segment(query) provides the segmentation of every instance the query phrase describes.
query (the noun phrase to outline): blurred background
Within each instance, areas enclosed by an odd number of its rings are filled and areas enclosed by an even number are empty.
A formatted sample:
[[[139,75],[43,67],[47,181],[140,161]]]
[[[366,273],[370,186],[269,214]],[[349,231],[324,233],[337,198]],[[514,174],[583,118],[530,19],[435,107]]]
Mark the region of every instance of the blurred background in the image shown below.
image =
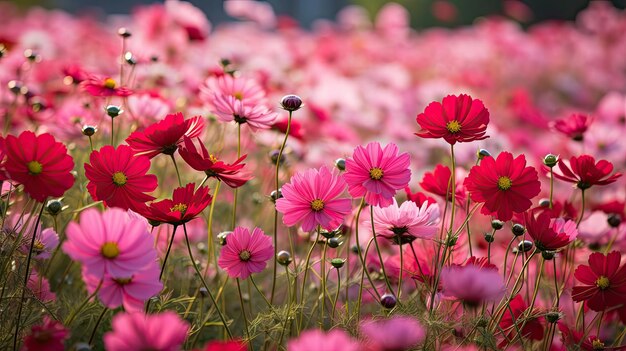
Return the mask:
[[[395,0],[410,10],[412,27],[421,28],[436,26],[445,26],[452,27],[470,24],[477,18],[488,15],[498,14],[513,18],[526,25],[548,20],[573,20],[580,11],[588,6],[590,0]],[[386,3],[391,2],[386,0],[267,0],[273,7],[277,15],[285,15],[297,20],[303,26],[308,27],[318,19],[334,19],[339,10],[350,4],[357,4],[366,8],[372,16]],[[109,14],[129,14],[136,5],[158,2],[153,0],[9,0],[23,8],[38,6],[61,9],[74,13],[88,13],[98,16]],[[232,20],[224,13],[222,0],[187,0],[204,11],[211,22],[217,24]],[[626,0],[605,0],[622,9],[626,7]]]

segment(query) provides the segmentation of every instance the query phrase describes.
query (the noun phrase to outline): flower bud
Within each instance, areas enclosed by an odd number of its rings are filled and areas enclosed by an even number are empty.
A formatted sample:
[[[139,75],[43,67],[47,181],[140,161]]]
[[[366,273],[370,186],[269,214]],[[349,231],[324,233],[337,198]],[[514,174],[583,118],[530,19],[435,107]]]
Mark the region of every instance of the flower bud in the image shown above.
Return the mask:
[[[283,109],[291,112],[296,111],[301,108],[302,104],[302,100],[299,96],[295,95],[285,95],[281,100],[280,104]]]
[[[359,247],[357,245],[353,245],[350,249],[351,252],[355,254],[358,254],[359,250]]]
[[[621,219],[621,215],[617,214],[610,214],[607,219],[607,221],[610,226],[614,228],[618,227],[621,223],[622,217]]]
[[[80,342],[76,344],[73,349],[76,351],[90,351],[94,349],[88,343]]]
[[[336,233],[334,232],[336,231],[330,231],[323,229],[320,232],[320,233],[324,238],[329,239],[334,237]]]
[[[449,247],[454,247],[456,245],[458,238],[459,237],[453,236],[448,236],[446,239],[446,245]]]
[[[11,92],[16,95],[22,93],[23,88],[25,88],[22,83],[22,82],[14,80],[12,80],[7,83],[7,85],[8,87]]]
[[[382,295],[380,299],[380,303],[383,307],[387,309],[391,309],[395,307],[397,302],[397,300],[395,296],[391,294],[387,293],[387,294]]]
[[[346,260],[342,258],[335,258],[331,260],[331,264],[334,268],[338,269],[342,268],[345,263]]]
[[[208,291],[205,287],[200,287],[199,290],[200,295],[204,298],[205,297],[209,296]]]
[[[49,200],[46,206],[46,210],[50,215],[55,216],[59,214],[64,208],[62,202],[59,200]]]
[[[345,159],[341,158],[339,158],[335,160],[335,166],[341,171],[345,171],[346,167],[346,163]]]
[[[225,231],[223,232],[222,232],[217,235],[218,243],[222,246],[226,245],[227,243],[227,236],[233,233],[231,232],[233,231]]]
[[[546,314],[546,318],[549,323],[556,323],[557,321],[561,319],[561,313],[557,311],[551,311]]]
[[[520,236],[524,234],[526,230],[524,226],[520,224],[517,223],[512,226],[512,232],[514,236]]]
[[[278,199],[283,197],[282,194],[281,189],[278,189],[278,191],[275,190],[270,193],[270,198],[273,203],[275,203]]]
[[[120,106],[111,105],[107,105],[105,109],[108,116],[112,118],[118,117],[120,115],[124,112],[121,108]]]
[[[277,262],[282,265],[284,266],[288,266],[292,261],[292,259],[291,254],[287,251],[283,250],[277,253]]]
[[[82,129],[82,134],[86,136],[92,136],[97,132],[97,128],[96,126],[84,125]]]
[[[490,152],[488,150],[484,149],[479,149],[477,153],[477,157],[480,161],[481,160],[486,157],[491,156]]]
[[[533,243],[532,242],[528,240],[524,240],[518,244],[518,250],[521,252],[526,252],[530,251],[533,247]]]
[[[503,228],[504,224],[504,222],[496,219],[497,220],[492,220],[491,225],[492,229],[497,230],[499,230]]]
[[[495,239],[494,235],[491,233],[485,233],[484,235],[485,241],[489,243],[493,243]]]
[[[270,160],[275,166],[278,161],[279,155],[280,155],[280,164],[283,164],[285,161],[285,156],[284,154],[280,154],[280,152],[279,150],[274,150],[269,153]]]
[[[327,240],[327,245],[332,248],[336,248],[341,245],[341,241],[340,238],[336,237],[333,237]]]
[[[124,56],[124,59],[127,64],[131,65],[131,66],[136,64],[137,62],[135,58],[131,52],[126,52]]]
[[[551,260],[553,259],[555,255],[555,251],[542,251],[541,253],[544,260]]]
[[[558,156],[551,154],[549,154],[545,156],[543,160],[544,165],[545,165],[551,168],[557,165],[558,161]]]
[[[122,37],[123,38],[127,38],[131,36],[132,35],[130,31],[126,28],[124,27],[122,27],[118,29],[118,35]]]
[[[156,227],[160,225],[161,223],[161,222],[156,220],[150,219],[148,219],[148,222],[151,226]]]
[[[40,62],[41,60],[41,56],[36,52],[31,49],[26,49],[24,52],[24,57],[31,62]]]
[[[545,198],[541,199],[540,199],[538,203],[539,206],[545,208],[549,208],[550,204],[550,200]]]

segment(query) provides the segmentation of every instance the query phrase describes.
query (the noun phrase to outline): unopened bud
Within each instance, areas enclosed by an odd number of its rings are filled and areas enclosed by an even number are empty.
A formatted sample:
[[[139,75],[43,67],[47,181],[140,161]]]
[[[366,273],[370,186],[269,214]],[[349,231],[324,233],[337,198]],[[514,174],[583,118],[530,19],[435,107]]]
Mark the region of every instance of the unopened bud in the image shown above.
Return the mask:
[[[302,104],[302,100],[299,96],[295,95],[285,95],[281,100],[280,104],[283,109],[291,112],[296,111],[301,108]]]

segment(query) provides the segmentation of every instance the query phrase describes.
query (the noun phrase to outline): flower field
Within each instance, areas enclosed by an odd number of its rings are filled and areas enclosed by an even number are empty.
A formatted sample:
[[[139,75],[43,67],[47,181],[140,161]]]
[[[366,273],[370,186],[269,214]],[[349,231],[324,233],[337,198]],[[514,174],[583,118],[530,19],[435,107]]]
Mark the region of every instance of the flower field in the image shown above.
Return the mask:
[[[170,0],[138,7],[130,15],[96,18],[37,8],[19,11],[9,3],[0,3],[0,219],[0,350],[189,350],[390,351],[413,350],[626,350],[626,178],[622,176],[626,161],[626,13],[603,1],[594,1],[571,22],[544,22],[524,28],[512,19],[498,16],[477,19],[470,27],[413,30],[409,25],[409,13],[401,5],[389,3],[372,19],[361,7],[348,6],[333,21],[319,20],[308,30],[263,2],[225,1],[225,11],[239,21],[214,25],[192,3]]]

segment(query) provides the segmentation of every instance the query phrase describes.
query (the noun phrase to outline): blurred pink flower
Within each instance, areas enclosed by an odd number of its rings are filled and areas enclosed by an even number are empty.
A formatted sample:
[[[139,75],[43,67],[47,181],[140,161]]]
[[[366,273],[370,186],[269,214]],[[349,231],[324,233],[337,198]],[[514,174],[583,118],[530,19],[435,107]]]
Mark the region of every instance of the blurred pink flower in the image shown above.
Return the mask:
[[[364,336],[366,340],[367,349],[373,351],[399,351],[412,349],[425,338],[426,332],[423,326],[415,319],[407,316],[397,315],[385,320],[368,320],[360,323],[359,330]]]
[[[461,266],[454,265],[452,266],[444,267],[441,273],[442,291],[444,296],[460,300],[470,306],[477,306],[484,302],[497,302],[502,298],[506,290],[504,284],[502,276],[497,270],[487,268],[483,268],[473,265]]]
[[[61,351],[65,350],[65,341],[69,336],[69,331],[59,322],[48,316],[44,316],[42,324],[32,326],[29,334],[24,337],[24,344],[21,351]]]
[[[362,349],[358,342],[350,337],[346,332],[340,329],[336,329],[326,332],[315,329],[303,331],[298,338],[289,340],[287,344],[287,349],[290,351],[358,351]]]
[[[374,208],[374,227],[377,235],[387,239],[398,245],[409,243],[418,238],[425,239],[430,239],[437,233],[439,226],[440,214],[439,205],[426,202],[419,208],[413,201],[405,201],[399,207],[394,197],[392,205],[383,208],[376,206]],[[364,223],[371,228],[371,223],[370,219],[366,219]]]
[[[314,230],[318,224],[324,229],[331,230],[336,228],[342,223],[344,218],[351,210],[351,200],[347,198],[339,198],[347,187],[342,176],[338,174],[336,170],[329,170],[325,165],[318,169],[311,169],[295,174],[288,183],[283,185],[281,189],[283,197],[276,200],[276,209],[283,214],[283,221],[288,227],[302,221],[302,230],[307,231]]]
[[[390,143],[383,149],[379,142],[370,142],[366,147],[358,146],[354,149],[353,157],[346,159],[346,170],[344,178],[348,186],[349,193],[355,198],[364,197],[367,203],[374,206],[386,207],[393,203],[392,199],[398,189],[403,189],[407,186],[411,176],[411,172],[409,168],[410,156],[406,153],[398,155],[398,148],[396,144]]]
[[[27,287],[34,296],[39,300],[44,303],[56,300],[56,294],[50,290],[50,286],[48,280],[44,276],[40,275],[34,268],[30,275],[29,280],[27,284]]]
[[[89,274],[102,277],[107,273],[115,278],[125,278],[131,276],[139,269],[156,260],[156,252],[153,246],[153,239],[148,231],[144,221],[138,218],[131,217],[126,211],[116,208],[111,208],[102,213],[96,209],[92,208],[83,211],[80,217],[80,223],[72,222],[67,227],[67,240],[63,245],[63,251],[74,260],[81,262]]]
[[[181,319],[178,314],[172,311],[166,311],[161,313],[146,315],[142,313],[119,313],[113,317],[112,326],[112,330],[104,335],[104,341],[105,347],[109,351],[148,350],[171,351],[176,351],[181,350],[189,329],[189,324]]]

